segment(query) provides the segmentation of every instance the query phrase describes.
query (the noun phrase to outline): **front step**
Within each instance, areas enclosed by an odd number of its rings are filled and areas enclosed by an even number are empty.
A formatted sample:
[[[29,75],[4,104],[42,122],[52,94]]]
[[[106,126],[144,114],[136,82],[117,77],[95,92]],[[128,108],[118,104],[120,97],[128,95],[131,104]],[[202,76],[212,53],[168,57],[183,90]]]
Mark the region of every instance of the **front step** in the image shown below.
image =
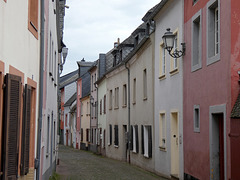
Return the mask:
[[[177,174],[171,174],[171,180],[179,180],[179,178]]]

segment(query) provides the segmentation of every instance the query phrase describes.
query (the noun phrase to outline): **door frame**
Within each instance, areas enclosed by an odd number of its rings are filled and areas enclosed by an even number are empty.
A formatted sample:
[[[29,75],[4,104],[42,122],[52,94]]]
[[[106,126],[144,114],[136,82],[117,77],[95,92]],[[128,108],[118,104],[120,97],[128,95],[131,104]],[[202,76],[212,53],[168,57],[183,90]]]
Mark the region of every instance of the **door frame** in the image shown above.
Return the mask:
[[[221,104],[223,105],[219,105],[211,106],[209,108],[209,137],[210,157],[210,175],[210,180],[212,179],[211,176],[211,174],[213,166],[211,162],[212,158],[212,140],[212,129],[213,123],[212,123],[214,119],[213,118],[213,114],[223,114],[223,128],[224,148],[224,179],[227,179],[227,154],[226,137],[226,104]]]

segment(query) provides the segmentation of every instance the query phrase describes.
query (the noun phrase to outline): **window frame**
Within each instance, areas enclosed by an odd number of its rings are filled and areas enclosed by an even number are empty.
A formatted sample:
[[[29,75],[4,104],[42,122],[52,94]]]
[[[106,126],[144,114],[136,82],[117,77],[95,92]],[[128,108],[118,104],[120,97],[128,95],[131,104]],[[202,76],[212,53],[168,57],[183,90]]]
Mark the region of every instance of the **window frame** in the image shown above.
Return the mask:
[[[146,67],[143,71],[143,100],[147,100],[148,95],[147,88],[148,87],[147,84],[148,80],[147,82],[147,70]]]
[[[198,70],[202,68],[202,10],[200,9],[192,18],[192,26],[191,39],[192,37],[191,44],[191,72],[197,71]],[[200,24],[199,25],[198,33],[198,37],[194,37],[197,36],[194,34],[196,34],[194,26],[196,26],[196,23]],[[198,52],[198,63],[194,65],[194,58],[196,57],[196,53]],[[195,49],[196,40],[198,40],[198,50]],[[199,23],[198,21],[199,18]]]
[[[166,151],[166,139],[167,141],[166,136],[166,113],[165,111],[161,111],[159,114],[159,146],[160,150]],[[164,119],[163,117],[164,115]]]
[[[172,75],[176,74],[179,70],[179,62],[178,58],[176,58],[170,57],[170,74]],[[174,36],[175,34],[174,44],[174,48],[172,49],[172,53],[176,50],[178,50],[180,46],[178,45],[180,45],[179,42],[179,32],[178,27],[173,33]]]
[[[133,81],[133,103],[132,101],[133,105],[136,104],[136,78],[134,78]]]
[[[123,86],[123,102],[122,106],[123,108],[127,107],[127,86],[125,83]]]
[[[113,93],[112,88],[109,92],[109,110],[112,110],[112,105],[113,97]]]
[[[206,52],[207,66],[208,66],[216,62],[220,61],[220,45],[221,47],[220,38],[220,0],[210,0],[207,4],[206,27]],[[216,26],[216,8],[218,11],[218,25]],[[216,53],[216,39],[218,39],[218,50],[217,48],[218,53]],[[217,26],[218,31],[217,36],[216,38],[216,28]],[[213,37],[215,38],[212,38]]]
[[[200,105],[194,105],[193,116],[194,132],[196,133],[200,133]],[[197,109],[198,113],[196,115],[196,111]],[[197,122],[198,120],[198,128],[197,125],[196,120]]]
[[[159,79],[164,79],[166,76],[166,51],[164,47],[164,43],[162,40],[160,43],[160,51],[159,66]]]

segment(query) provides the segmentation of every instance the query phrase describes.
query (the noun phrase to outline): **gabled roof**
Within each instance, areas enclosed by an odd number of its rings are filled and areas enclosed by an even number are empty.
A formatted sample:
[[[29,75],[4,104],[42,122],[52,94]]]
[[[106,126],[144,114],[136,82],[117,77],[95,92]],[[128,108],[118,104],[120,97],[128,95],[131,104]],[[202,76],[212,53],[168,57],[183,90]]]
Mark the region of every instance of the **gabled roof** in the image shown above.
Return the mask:
[[[144,22],[145,22],[154,18],[157,14],[164,6],[169,0],[161,0],[161,2],[156,5],[148,11],[142,19]]]
[[[76,81],[76,80],[78,77],[78,70],[76,70],[74,71],[69,73],[61,77],[60,78],[59,83],[59,87],[60,89],[65,86],[66,86],[71,83],[75,81]]]
[[[238,97],[235,103],[231,113],[231,118],[236,118],[234,119],[239,118],[240,118],[240,93],[239,93]]]
[[[77,95],[76,91],[72,96],[70,99],[69,97],[69,99],[64,105],[64,107],[71,106],[72,104],[76,99],[76,93]]]

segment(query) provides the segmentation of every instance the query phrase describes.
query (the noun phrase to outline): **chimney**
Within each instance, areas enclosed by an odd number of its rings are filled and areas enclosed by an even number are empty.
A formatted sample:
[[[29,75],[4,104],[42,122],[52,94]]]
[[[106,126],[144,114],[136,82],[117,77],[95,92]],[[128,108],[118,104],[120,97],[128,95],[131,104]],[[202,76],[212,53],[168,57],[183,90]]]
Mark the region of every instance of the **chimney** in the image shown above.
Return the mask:
[[[81,61],[81,62],[85,62],[85,61],[84,57]]]
[[[114,44],[114,48],[116,48],[120,43],[120,38],[118,38],[116,43],[115,41]]]

